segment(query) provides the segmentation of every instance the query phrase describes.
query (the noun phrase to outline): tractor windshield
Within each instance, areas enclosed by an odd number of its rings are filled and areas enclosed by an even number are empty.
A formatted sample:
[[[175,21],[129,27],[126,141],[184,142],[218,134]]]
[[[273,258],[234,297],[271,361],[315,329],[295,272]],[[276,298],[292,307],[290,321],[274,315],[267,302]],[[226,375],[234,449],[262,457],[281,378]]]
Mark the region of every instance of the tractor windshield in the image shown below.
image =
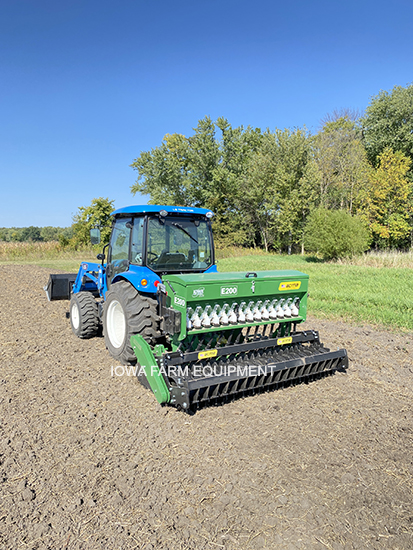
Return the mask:
[[[213,264],[212,246],[210,225],[203,219],[192,219],[185,217],[171,217],[162,218],[152,217],[148,219],[147,248],[147,266],[156,272],[163,271],[171,272],[194,271],[204,271]]]

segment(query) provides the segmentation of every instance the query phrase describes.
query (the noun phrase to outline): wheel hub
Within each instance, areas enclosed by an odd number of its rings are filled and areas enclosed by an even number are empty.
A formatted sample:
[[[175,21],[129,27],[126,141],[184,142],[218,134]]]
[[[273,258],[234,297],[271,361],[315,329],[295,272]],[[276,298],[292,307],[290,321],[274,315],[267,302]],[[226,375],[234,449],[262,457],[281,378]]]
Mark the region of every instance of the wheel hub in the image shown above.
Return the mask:
[[[75,330],[77,330],[79,328],[80,322],[80,317],[78,305],[75,303],[73,303],[71,310],[71,318],[72,324]]]
[[[123,344],[126,332],[126,328],[125,315],[122,306],[119,301],[114,300],[109,303],[107,314],[107,334],[112,345],[116,348],[120,348]]]

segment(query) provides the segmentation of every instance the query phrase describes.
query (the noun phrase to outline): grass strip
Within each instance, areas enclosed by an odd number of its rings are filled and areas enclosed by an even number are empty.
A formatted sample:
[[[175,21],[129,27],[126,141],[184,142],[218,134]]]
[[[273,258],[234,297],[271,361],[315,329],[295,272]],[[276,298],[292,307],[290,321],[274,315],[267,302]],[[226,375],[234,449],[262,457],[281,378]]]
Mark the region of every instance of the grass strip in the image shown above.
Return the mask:
[[[289,256],[266,253],[256,250],[238,249],[234,248],[217,251],[219,271],[228,272],[256,271],[294,269],[307,273],[310,277],[309,313],[322,318],[338,318],[359,323],[365,322],[400,329],[413,330],[413,253],[402,254],[396,252],[367,254],[356,258],[337,262],[324,262],[308,256],[294,255]],[[79,251],[61,250],[59,243],[0,243],[0,264],[37,265],[54,271],[77,272],[81,261],[96,261],[96,252],[89,248]]]
[[[339,318],[360,323],[365,322],[409,330],[413,330],[413,281],[412,270],[408,268],[375,267],[345,264],[315,262],[301,256],[281,256],[273,255],[257,256],[253,255],[240,258],[226,258],[218,260],[218,271],[250,271],[288,269],[296,269],[310,275],[309,299],[308,308],[310,313],[319,317]]]

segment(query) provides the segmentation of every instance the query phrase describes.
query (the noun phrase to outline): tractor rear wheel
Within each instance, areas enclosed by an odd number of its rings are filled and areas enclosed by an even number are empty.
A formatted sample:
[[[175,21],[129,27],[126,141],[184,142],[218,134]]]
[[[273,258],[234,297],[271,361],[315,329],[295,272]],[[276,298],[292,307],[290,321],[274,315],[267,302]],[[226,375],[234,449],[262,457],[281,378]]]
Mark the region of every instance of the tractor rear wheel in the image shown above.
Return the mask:
[[[121,364],[136,364],[137,360],[130,343],[130,336],[140,334],[149,344],[154,345],[161,336],[160,327],[160,318],[157,313],[157,300],[141,294],[129,283],[123,280],[113,284],[107,294],[103,314],[103,329],[106,346],[112,356]]]
[[[97,303],[92,293],[83,291],[73,294],[72,295],[70,301],[70,322],[73,333],[80,338],[85,339],[95,337],[99,328],[99,320]]]

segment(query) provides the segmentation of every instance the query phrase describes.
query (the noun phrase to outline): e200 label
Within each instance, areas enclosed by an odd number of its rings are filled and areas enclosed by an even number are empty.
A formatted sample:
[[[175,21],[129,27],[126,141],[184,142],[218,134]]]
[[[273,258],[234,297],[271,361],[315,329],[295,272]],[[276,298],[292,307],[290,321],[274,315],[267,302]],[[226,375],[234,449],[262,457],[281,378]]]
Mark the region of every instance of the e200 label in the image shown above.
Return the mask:
[[[179,306],[181,307],[185,307],[185,300],[182,298],[175,296],[174,299],[174,303]]]
[[[236,295],[238,290],[238,287],[236,286],[232,286],[234,287],[221,287],[221,296]]]

